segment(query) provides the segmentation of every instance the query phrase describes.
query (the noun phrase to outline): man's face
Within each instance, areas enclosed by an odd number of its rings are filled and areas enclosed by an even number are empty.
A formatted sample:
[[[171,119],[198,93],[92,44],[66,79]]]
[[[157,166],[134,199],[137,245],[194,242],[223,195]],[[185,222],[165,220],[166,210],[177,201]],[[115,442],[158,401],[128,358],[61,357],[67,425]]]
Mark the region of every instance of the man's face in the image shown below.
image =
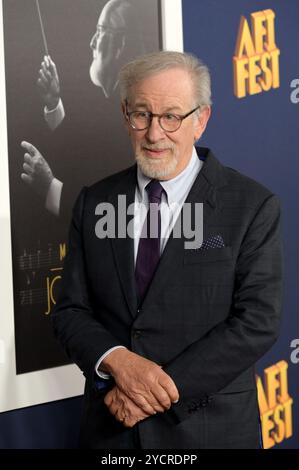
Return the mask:
[[[134,130],[126,120],[127,127],[134,150],[137,163],[143,173],[151,178],[167,180],[177,176],[187,165],[191,157],[194,143],[204,132],[210,113],[210,108],[206,107],[199,116],[192,114],[182,121],[181,126],[177,131],[171,133],[163,130],[159,125],[158,118],[154,117],[149,128],[141,131]],[[174,68],[160,73],[145,79],[132,87],[127,107],[128,111],[148,111],[159,114],[166,113],[185,115],[199,104],[195,103],[191,79],[185,70]],[[123,103],[123,110],[125,113],[125,107]]]
[[[97,24],[97,30],[91,40],[90,46],[93,54],[93,61],[90,67],[90,77],[93,83],[97,86],[105,87],[106,80],[114,59],[113,42],[112,38],[114,33],[109,23],[107,12],[107,4],[102,11]]]

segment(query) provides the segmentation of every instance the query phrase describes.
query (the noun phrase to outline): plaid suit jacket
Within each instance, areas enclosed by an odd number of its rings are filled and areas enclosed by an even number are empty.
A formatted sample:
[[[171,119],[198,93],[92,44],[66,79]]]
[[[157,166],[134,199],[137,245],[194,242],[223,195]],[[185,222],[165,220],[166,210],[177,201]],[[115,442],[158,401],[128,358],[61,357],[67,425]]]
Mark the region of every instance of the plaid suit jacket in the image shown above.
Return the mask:
[[[70,358],[80,367],[86,378],[81,434],[81,446],[96,448],[120,448],[124,433],[131,431],[115,420],[103,402],[107,389],[98,389],[95,385],[94,367],[100,356],[111,347],[122,344],[131,350],[161,365],[174,381],[180,393],[180,400],[164,413],[159,413],[136,424],[142,448],[194,449],[209,448],[259,448],[259,417],[255,379],[254,364],[273,344],[278,336],[280,321],[282,282],[279,222],[280,214],[278,198],[262,185],[221,164],[209,149],[198,148],[197,152],[204,164],[188,195],[186,202],[203,202],[204,241],[222,240],[219,246],[196,250],[184,249],[184,238],[169,238],[142,306],[138,310],[135,288],[133,238],[98,239],[95,233],[96,216],[95,207],[100,202],[111,202],[116,208],[119,194],[126,194],[128,205],[134,201],[136,182],[136,165],[109,177],[81,191],[74,208],[70,232],[69,250],[66,258],[60,296],[52,317],[55,331]]]

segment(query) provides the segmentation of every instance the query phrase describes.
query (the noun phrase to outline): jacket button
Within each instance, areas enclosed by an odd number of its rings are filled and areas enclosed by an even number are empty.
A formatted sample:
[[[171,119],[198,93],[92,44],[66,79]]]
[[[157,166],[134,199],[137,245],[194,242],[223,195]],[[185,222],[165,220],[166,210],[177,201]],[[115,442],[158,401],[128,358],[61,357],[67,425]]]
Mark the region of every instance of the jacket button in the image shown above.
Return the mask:
[[[134,339],[138,339],[140,338],[142,333],[141,334],[141,330],[134,330],[133,333],[133,337]]]
[[[188,410],[188,411],[190,414],[197,410],[197,405],[194,401],[192,402],[191,402],[189,407]]]

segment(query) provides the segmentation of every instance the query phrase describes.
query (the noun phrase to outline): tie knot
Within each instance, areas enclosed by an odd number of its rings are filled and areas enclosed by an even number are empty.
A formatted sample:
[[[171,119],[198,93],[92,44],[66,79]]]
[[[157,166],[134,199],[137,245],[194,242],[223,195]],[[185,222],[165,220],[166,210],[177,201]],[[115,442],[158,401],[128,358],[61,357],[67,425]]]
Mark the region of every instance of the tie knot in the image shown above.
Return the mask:
[[[162,194],[164,190],[162,186],[158,180],[154,180],[154,179],[147,184],[146,188],[148,195],[150,204],[151,203],[156,203],[160,204],[161,202],[161,200]]]

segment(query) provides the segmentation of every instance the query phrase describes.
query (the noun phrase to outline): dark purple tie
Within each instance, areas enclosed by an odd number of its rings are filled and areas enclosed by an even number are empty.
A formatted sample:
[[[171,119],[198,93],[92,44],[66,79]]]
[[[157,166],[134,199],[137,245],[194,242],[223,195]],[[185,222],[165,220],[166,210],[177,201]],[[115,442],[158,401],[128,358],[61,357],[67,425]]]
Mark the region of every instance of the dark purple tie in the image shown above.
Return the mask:
[[[164,190],[158,180],[151,180],[146,187],[148,193],[149,203],[149,208],[141,233],[136,261],[135,274],[139,303],[141,303],[144,297],[148,287],[152,279],[160,257],[160,246],[161,224],[160,206],[162,194]]]

